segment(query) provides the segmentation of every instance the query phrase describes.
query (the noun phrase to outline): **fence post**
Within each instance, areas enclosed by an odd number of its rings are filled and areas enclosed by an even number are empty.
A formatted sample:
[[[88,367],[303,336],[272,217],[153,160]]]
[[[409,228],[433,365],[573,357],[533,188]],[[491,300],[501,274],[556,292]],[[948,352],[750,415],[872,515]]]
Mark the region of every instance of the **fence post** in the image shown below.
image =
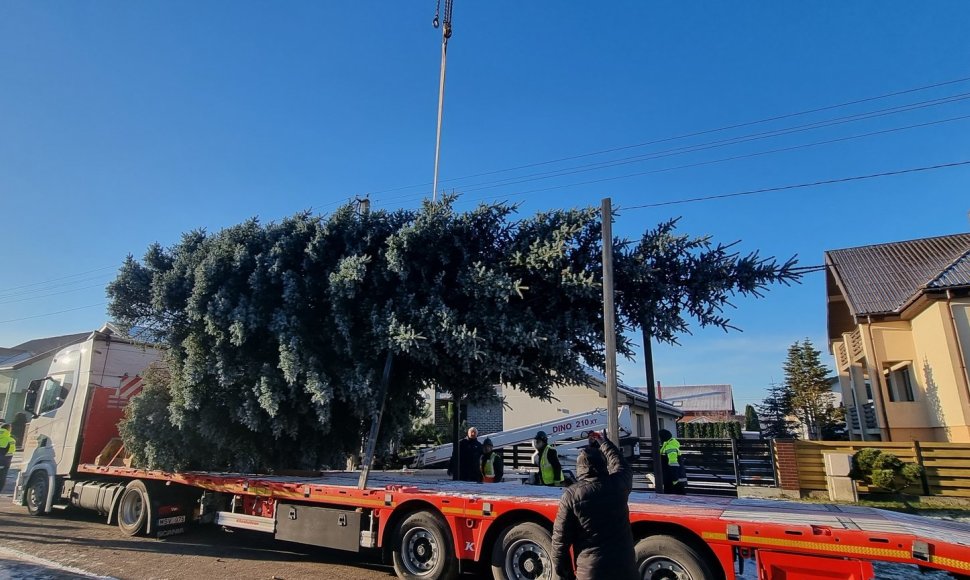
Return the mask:
[[[735,487],[740,487],[741,483],[741,475],[740,464],[738,454],[738,447],[736,439],[732,437],[730,438],[731,446],[732,458],[733,462],[735,479]]]
[[[782,489],[800,494],[800,485],[794,440],[782,440],[774,439],[772,443],[773,450],[772,457],[776,467],[776,472],[778,480],[778,486]]]
[[[923,494],[925,497],[930,495],[929,483],[921,448],[919,441],[914,440],[913,443],[917,464],[920,468],[920,476]]]

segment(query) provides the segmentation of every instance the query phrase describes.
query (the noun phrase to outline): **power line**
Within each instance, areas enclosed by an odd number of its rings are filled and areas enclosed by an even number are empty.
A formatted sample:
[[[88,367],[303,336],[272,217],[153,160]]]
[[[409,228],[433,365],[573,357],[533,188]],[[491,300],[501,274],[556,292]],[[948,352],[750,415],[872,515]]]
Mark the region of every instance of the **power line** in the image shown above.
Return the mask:
[[[98,303],[59,311],[18,318],[14,319],[0,320],[0,324],[15,322],[49,316],[86,309],[96,307],[102,307],[107,305],[107,303]]]
[[[543,161],[440,180],[442,182],[450,182],[547,165],[658,144],[683,139],[757,125],[791,118],[894,97],[970,81],[970,76],[887,93],[879,95],[839,103],[770,117],[656,139],[635,144],[620,146]],[[425,188],[432,184],[429,182],[395,187],[369,192],[374,195],[416,188]]]
[[[4,299],[0,300],[0,305],[22,302],[64,294],[98,288],[105,288],[107,284],[98,284],[83,287],[64,290],[42,294],[38,294],[21,298],[9,299],[11,300]]]
[[[595,184],[696,167],[755,157],[841,142],[873,136],[956,121],[970,119],[970,115],[956,117],[888,129],[802,144],[703,161],[620,175],[534,189],[500,195],[464,200],[470,202],[483,201],[500,198],[504,198],[579,186]]]
[[[73,274],[53,278],[43,281],[9,287],[5,288],[2,292],[7,293],[8,291],[48,284],[48,283],[86,275],[96,272],[112,269],[117,269],[120,265],[114,265],[112,266],[107,266]]]
[[[854,176],[823,180],[819,181],[736,192],[660,202],[618,208],[618,210],[629,210],[649,208],[721,199],[753,195],[761,193],[799,189],[839,183],[872,179],[884,177],[970,165],[970,160],[911,168],[865,175]]]
[[[755,141],[864,120],[970,99],[970,92],[959,95],[875,111],[830,119],[793,127],[778,129],[661,151],[652,153],[557,170],[503,179],[498,181],[473,184],[461,188],[466,193],[504,186],[581,173],[644,161]]]
[[[29,296],[39,292],[46,292],[54,289],[75,287],[82,284],[88,284],[95,282],[104,285],[108,284],[114,274],[112,273],[104,273],[93,276],[86,276],[72,280],[52,283],[43,287],[38,287],[13,291],[0,291],[0,302],[10,299],[18,298],[22,296]],[[109,276],[106,280],[105,276]]]
[[[506,178],[499,180],[474,184],[463,188],[463,194],[492,189],[496,187],[515,185],[594,171],[634,163],[696,152],[802,132],[822,128],[850,123],[970,99],[970,92],[941,98],[840,117],[831,118],[806,124],[739,136],[703,143],[679,147],[630,157],[544,172]],[[557,186],[513,194],[532,193],[573,186],[600,182],[602,180],[591,180],[563,186]],[[379,200],[386,203],[393,201],[421,199],[425,194],[412,194]],[[629,177],[653,173],[654,171],[629,174]],[[626,176],[606,178],[606,181],[626,178]],[[840,141],[836,139],[819,143],[824,144]],[[727,157],[728,161],[747,156]],[[772,151],[785,151],[791,148],[784,148]],[[880,131],[863,135],[881,134]],[[696,165],[692,164],[678,167],[691,167]]]

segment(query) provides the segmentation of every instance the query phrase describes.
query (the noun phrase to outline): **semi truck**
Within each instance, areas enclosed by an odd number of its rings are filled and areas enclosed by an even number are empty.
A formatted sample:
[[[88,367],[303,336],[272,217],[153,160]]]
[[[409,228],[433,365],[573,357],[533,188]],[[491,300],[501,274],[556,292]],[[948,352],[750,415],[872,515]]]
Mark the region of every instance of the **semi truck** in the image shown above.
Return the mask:
[[[96,511],[123,534],[163,537],[184,532],[191,525],[212,524],[267,533],[279,540],[372,554],[391,562],[398,577],[413,580],[446,580],[468,570],[497,579],[552,580],[551,532],[562,488],[509,483],[483,484],[451,481],[431,470],[375,471],[362,487],[357,472],[329,471],[285,475],[202,472],[169,472],[130,465],[118,443],[118,425],[128,401],[139,392],[146,369],[160,358],[162,352],[107,331],[98,331],[80,343],[56,353],[46,377],[29,385],[24,409],[33,416],[26,436],[28,462],[17,478],[14,501],[38,517],[70,506]],[[732,580],[740,565],[756,566],[755,577],[766,580],[819,578],[865,580],[873,577],[873,561],[904,563],[966,579],[970,571],[970,525],[855,506],[717,497],[670,496],[635,492],[629,498],[630,526],[635,539],[639,580]]]

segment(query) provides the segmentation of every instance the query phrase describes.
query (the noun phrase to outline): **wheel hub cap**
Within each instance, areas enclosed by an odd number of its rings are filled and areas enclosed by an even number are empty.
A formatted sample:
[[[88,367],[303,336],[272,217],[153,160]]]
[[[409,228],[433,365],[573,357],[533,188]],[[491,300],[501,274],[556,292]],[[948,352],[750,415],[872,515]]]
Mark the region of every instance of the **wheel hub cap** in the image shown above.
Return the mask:
[[[430,532],[422,528],[415,528],[407,532],[404,539],[405,555],[404,564],[410,574],[423,575],[434,569],[438,562],[439,552],[436,539]]]
[[[651,558],[641,567],[642,577],[643,580],[693,580],[692,576],[678,563],[672,560],[665,558]]]

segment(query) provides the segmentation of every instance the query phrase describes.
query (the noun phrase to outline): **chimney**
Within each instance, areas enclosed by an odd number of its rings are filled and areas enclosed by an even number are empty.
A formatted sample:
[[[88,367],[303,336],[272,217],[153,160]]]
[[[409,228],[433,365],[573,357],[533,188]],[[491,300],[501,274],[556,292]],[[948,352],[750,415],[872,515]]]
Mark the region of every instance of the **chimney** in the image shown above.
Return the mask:
[[[663,399],[662,394],[662,390],[661,383],[658,379],[656,386],[656,397],[659,401]]]

